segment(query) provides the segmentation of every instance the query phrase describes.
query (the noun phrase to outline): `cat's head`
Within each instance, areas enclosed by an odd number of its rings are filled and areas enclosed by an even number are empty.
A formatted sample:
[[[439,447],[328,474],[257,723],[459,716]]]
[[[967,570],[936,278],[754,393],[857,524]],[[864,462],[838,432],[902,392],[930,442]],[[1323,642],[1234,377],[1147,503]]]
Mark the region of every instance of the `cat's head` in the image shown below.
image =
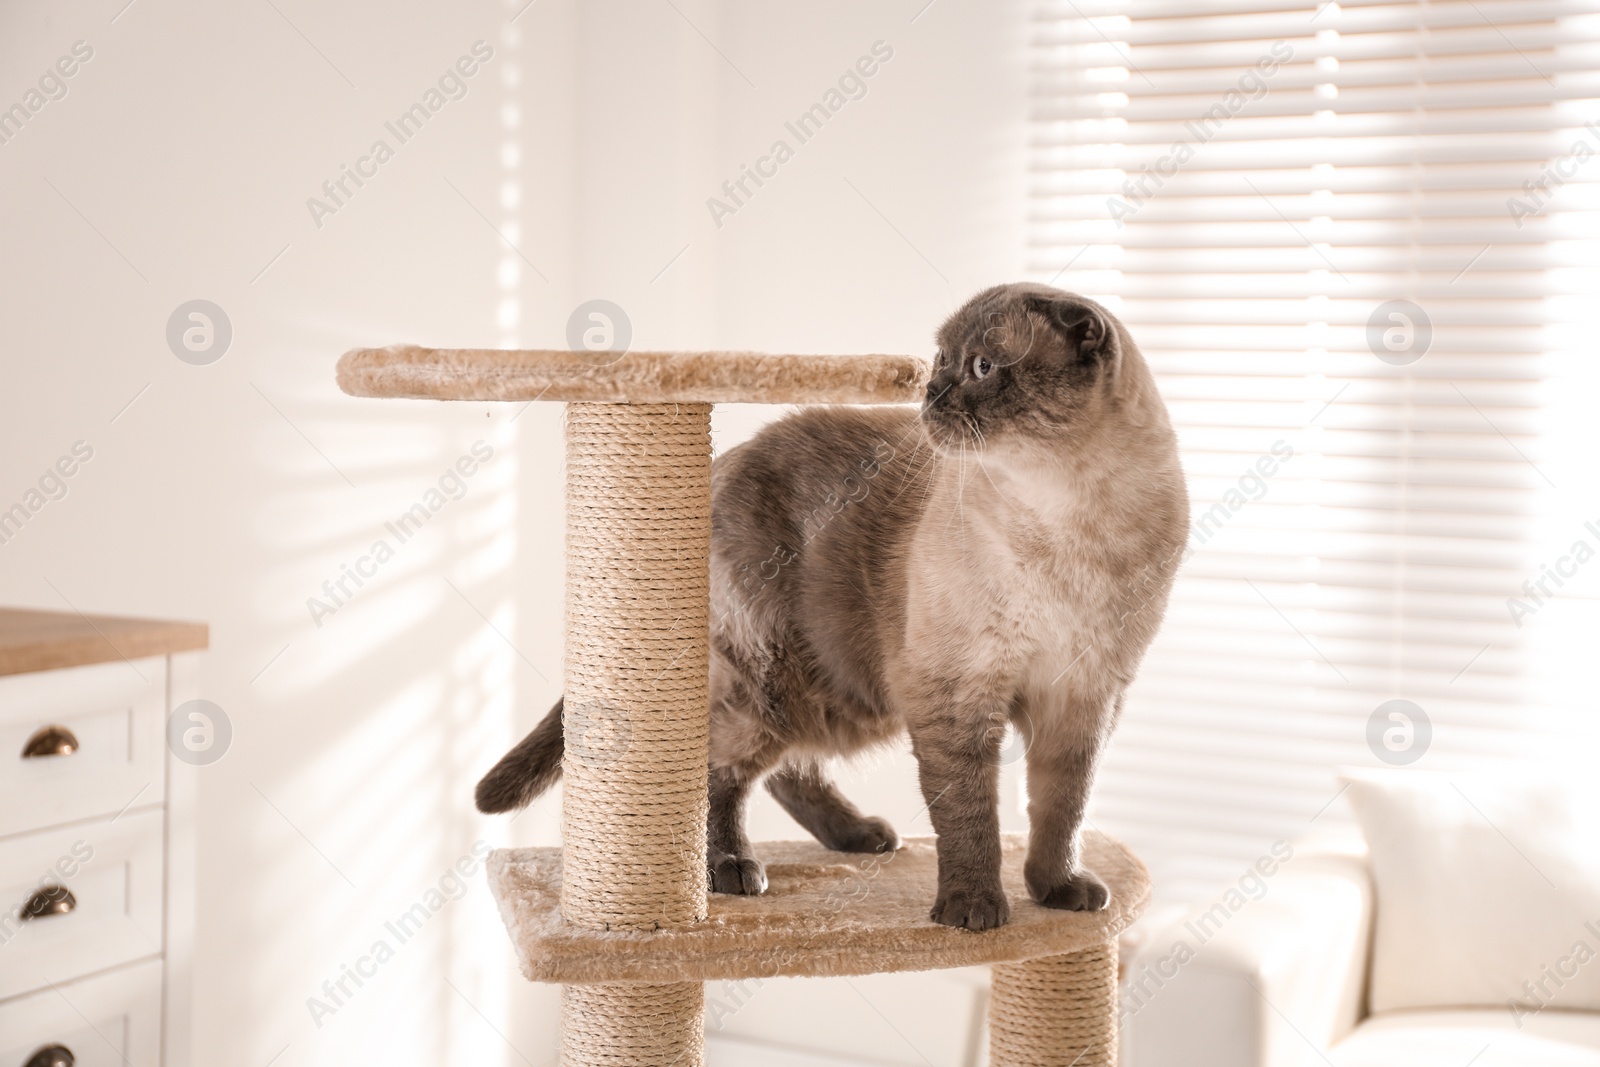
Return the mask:
[[[1123,362],[1140,359],[1123,327],[1106,309],[1086,298],[1041,284],[1015,283],[987,289],[971,299],[942,325],[937,334],[938,351],[922,408],[922,417],[933,443],[942,450],[1054,444],[1098,422],[1107,411],[1117,407],[1124,387]]]

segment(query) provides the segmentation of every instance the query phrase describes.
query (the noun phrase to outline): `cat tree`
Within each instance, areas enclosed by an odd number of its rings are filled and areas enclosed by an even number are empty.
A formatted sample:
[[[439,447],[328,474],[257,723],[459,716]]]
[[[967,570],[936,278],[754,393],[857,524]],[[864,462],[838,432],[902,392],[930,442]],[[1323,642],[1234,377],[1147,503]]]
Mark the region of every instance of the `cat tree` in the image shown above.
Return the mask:
[[[1013,908],[1010,924],[981,934],[939,926],[927,918],[935,894],[936,858],[933,839],[913,839],[893,855],[831,853],[812,841],[758,844],[769,878],[769,891],[758,897],[708,896],[706,874],[711,407],[716,402],[881,404],[918,402],[929,368],[914,357],[468,350],[396,347],[351,351],[338,364],[339,386],[355,397],[567,402],[565,749],[561,849],[499,850],[489,857],[490,883],[528,979],[562,983],[562,1062],[573,1067],[697,1067],[703,1063],[703,981],[863,974],[993,964],[989,1058],[994,1067],[1086,1067],[1116,1063],[1117,935],[1141,913],[1150,893],[1145,868],[1116,843],[1092,831],[1085,834],[1085,861],[1111,888],[1111,906],[1097,913],[1056,912],[1033,905],[1022,880],[1023,839],[1007,835],[1002,878]]]

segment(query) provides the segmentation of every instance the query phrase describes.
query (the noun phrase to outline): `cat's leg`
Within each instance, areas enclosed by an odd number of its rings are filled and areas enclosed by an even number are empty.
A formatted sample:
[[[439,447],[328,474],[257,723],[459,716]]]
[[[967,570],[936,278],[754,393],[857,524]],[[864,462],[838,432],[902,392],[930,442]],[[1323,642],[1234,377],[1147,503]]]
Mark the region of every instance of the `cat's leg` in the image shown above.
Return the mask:
[[[1098,759],[1121,703],[1120,697],[1110,700],[1069,699],[1051,708],[1032,708],[1016,722],[1029,742],[1026,757],[1030,828],[1029,848],[1024,868],[1025,881],[1034,900],[1045,907],[1076,911],[1097,911],[1107,906],[1111,894],[1102,880],[1082,865],[1080,849],[1081,830]]]
[[[951,701],[951,686],[933,686],[926,700],[917,701],[908,709],[907,722],[919,768],[920,784],[938,840],[938,892],[929,918],[944,925],[981,931],[1002,925],[1009,919],[1009,906],[1000,879],[1001,852],[998,807],[998,724],[1004,725],[1004,709],[987,707],[976,701]]]
[[[710,677],[711,698],[708,756],[709,767],[707,833],[708,886],[712,892],[743,895],[762,894],[768,885],[763,864],[756,858],[744,829],[744,804],[753,786],[783,755],[786,744],[773,730],[771,717],[762,713],[769,703],[766,679],[771,670],[769,656],[740,656],[721,631],[714,631]]]
[[[755,856],[744,829],[744,803],[758,773],[736,765],[727,767],[712,767],[709,774],[709,802],[707,828],[707,862],[709,886],[712,892],[740,895],[755,895],[766,891],[767,881],[764,866]]]
[[[766,789],[792,817],[829,849],[842,852],[863,853],[892,852],[900,847],[899,837],[890,824],[882,818],[864,816],[815,765],[803,766],[790,764],[781,767],[766,779]]]

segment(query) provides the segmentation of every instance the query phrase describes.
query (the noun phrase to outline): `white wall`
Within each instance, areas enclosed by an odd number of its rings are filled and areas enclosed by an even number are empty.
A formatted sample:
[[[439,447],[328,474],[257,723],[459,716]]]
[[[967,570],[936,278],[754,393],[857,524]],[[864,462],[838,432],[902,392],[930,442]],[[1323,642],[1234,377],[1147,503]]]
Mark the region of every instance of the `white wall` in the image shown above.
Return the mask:
[[[95,458],[0,551],[0,603],[201,619],[213,625],[202,690],[232,717],[232,749],[201,775],[197,1063],[552,1063],[553,991],[520,982],[481,877],[319,1027],[306,1005],[474,844],[554,842],[555,797],[511,822],[477,817],[469,801],[476,776],[555,699],[560,684],[560,409],[359,401],[337,392],[331,365],[345,348],[376,343],[559,346],[576,303],[602,296],[628,309],[638,347],[927,352],[936,322],[975,288],[1022,273],[1023,120],[1022,5],[943,0],[873,5],[536,1],[451,5],[205,4],[190,0],[50,4],[31,0],[0,6],[0,106],[9,105],[79,39],[95,54],[0,152],[3,213],[0,506],[10,506],[78,439]],[[811,1040],[892,1061],[957,1063],[962,1053],[931,1033],[917,1049],[887,1020],[932,994],[890,979],[851,1015],[834,992],[773,990],[722,1030],[772,1036],[807,1003],[836,1022]],[[895,54],[828,126],[718,229],[704,203],[881,38]],[[335,214],[314,225],[305,203],[480,38],[495,57]],[[468,487],[334,614],[314,623],[306,601],[360,557],[474,440],[496,450]],[[207,367],[179,362],[163,338],[169,313],[194,297],[223,306],[235,330],[227,355]],[[906,759],[888,758],[851,774],[849,792],[908,831],[920,803]],[[776,411],[729,408],[716,421],[721,448]],[[754,829],[767,837],[799,832],[763,800]]]

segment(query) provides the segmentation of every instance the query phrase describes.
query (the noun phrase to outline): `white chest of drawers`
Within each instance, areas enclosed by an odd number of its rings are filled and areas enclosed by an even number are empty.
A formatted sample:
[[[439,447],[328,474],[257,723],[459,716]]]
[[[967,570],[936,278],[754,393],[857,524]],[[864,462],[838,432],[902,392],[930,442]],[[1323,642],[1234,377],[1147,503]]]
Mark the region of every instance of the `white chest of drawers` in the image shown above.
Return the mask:
[[[0,1067],[189,1067],[190,983],[193,907],[193,792],[197,768],[175,758],[167,743],[169,716],[193,696],[199,651],[208,645],[207,627],[195,624],[0,609]]]

